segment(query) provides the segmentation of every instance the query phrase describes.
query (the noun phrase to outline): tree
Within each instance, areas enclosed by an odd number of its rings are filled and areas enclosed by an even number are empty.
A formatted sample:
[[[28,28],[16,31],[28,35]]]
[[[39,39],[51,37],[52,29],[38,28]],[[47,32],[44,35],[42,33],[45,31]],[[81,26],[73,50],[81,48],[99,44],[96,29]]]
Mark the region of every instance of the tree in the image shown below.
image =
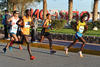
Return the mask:
[[[43,0],[8,0],[8,5],[11,11],[12,10],[17,10],[15,9],[20,8],[21,10],[22,17],[24,15],[24,11],[27,3],[30,3],[28,4],[35,2],[39,2]],[[20,7],[18,7],[18,6],[19,6]]]
[[[43,0],[43,19],[46,19],[47,9],[47,1],[45,0]]]
[[[73,14],[72,10],[73,12],[73,0],[69,0],[69,4],[68,8],[69,6],[68,10],[69,22],[69,24],[72,20]]]
[[[5,7],[6,9],[7,4],[6,0],[0,0],[0,8],[2,11]]]
[[[94,0],[94,4],[93,11],[93,22],[97,20],[98,16],[98,6],[99,0]]]
[[[98,17],[98,6],[99,0],[94,0],[94,4],[93,11],[93,19],[92,17],[93,21],[92,19],[93,22],[97,21]],[[93,31],[94,30],[98,30],[97,26],[94,25]]]

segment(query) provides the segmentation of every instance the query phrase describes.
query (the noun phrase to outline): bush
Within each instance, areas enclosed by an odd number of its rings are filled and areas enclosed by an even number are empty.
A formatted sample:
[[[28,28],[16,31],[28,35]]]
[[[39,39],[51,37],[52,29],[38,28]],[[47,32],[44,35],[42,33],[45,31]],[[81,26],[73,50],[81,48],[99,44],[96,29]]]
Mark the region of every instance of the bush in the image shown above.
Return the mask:
[[[65,27],[65,24],[68,22],[66,20],[62,19],[60,20],[53,20],[51,24],[53,28],[57,29],[61,29]]]
[[[88,30],[92,30],[95,25],[99,30],[100,28],[100,21],[96,21],[94,22],[87,22],[88,28]],[[72,21],[71,23],[71,27],[74,28],[76,25],[76,21]]]
[[[89,31],[90,30],[92,30],[95,25],[99,30],[100,28],[100,21],[96,21],[94,22],[89,22],[87,23]]]
[[[100,29],[100,21],[95,21],[94,24],[94,26],[98,26],[96,27]]]
[[[76,31],[77,30],[76,27],[77,25],[75,20],[74,20],[72,21],[71,22],[71,28],[75,30]]]
[[[88,30],[92,30],[94,26],[93,22],[89,22],[87,23],[88,27]]]

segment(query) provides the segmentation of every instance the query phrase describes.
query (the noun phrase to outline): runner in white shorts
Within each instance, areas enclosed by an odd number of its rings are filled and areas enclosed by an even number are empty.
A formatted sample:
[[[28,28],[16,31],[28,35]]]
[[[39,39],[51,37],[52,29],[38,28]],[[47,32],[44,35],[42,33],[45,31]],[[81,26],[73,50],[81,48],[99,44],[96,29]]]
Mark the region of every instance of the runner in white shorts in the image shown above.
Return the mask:
[[[18,37],[16,36],[18,27],[17,23],[19,19],[19,12],[17,11],[15,11],[14,10],[13,15],[9,20],[8,18],[8,23],[10,26],[10,37],[11,41],[7,44],[5,48],[3,50],[5,54],[7,52],[5,51],[9,48],[11,51],[12,49],[12,44],[14,43],[18,43],[19,41],[18,42]]]

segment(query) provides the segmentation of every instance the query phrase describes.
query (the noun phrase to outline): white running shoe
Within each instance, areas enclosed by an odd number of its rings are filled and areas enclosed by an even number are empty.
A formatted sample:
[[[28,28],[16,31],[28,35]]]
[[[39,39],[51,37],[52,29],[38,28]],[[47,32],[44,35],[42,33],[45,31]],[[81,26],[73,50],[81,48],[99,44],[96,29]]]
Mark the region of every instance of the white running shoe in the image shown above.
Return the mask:
[[[80,51],[78,52],[81,58],[83,58],[84,57],[82,53],[82,51]]]
[[[8,40],[10,40],[10,38],[5,39]]]
[[[65,47],[65,53],[68,57],[68,49],[69,48]]]
[[[37,41],[32,41],[32,43],[40,43]]]

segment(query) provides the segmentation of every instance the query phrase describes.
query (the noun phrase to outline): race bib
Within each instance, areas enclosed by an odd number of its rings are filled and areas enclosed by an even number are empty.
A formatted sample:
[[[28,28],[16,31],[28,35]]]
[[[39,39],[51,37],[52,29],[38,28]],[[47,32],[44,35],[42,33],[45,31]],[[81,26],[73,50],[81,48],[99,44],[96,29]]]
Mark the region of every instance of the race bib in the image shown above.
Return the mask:
[[[25,26],[23,27],[28,28],[30,27],[30,22],[25,22]]]
[[[15,26],[12,26],[11,32],[16,33],[17,31],[18,26],[17,25],[13,25]]]
[[[80,26],[79,28],[79,32],[82,33],[83,33],[84,29],[84,26]]]

